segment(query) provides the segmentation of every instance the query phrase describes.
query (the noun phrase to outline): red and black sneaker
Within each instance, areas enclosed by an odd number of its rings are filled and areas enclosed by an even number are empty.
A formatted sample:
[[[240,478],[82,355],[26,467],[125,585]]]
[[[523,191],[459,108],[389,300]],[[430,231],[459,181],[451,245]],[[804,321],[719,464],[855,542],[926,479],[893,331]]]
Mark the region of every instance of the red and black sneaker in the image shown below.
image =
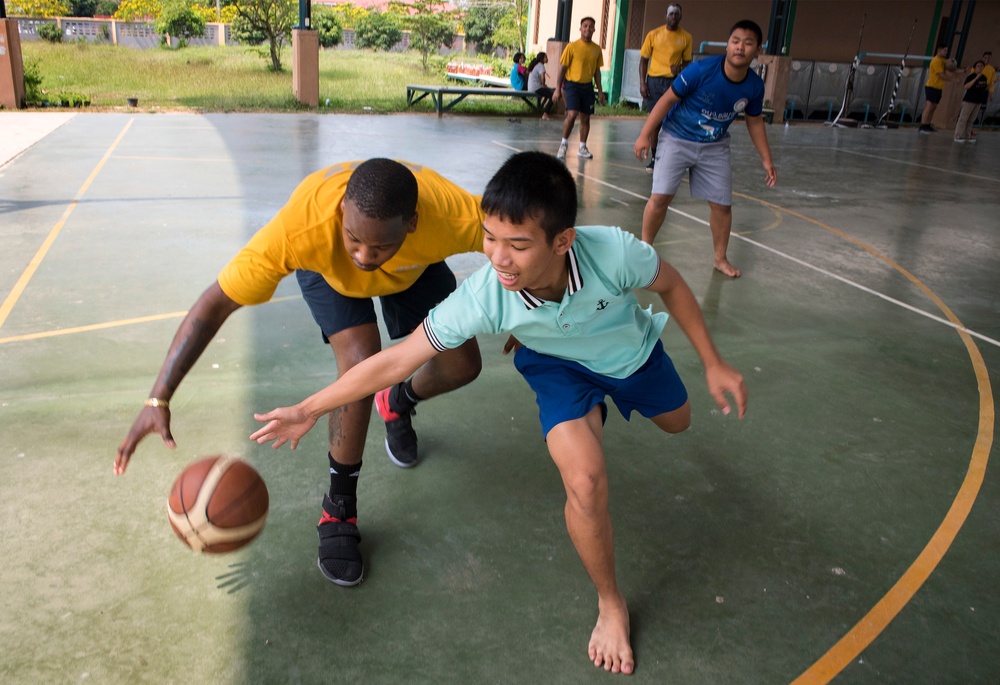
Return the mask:
[[[418,464],[417,436],[411,424],[411,416],[415,414],[414,404],[402,397],[402,384],[398,384],[378,392],[375,396],[375,406],[378,413],[385,423],[386,427],[385,447],[389,457],[394,464],[402,468],[409,468]]]
[[[318,566],[323,575],[330,581],[341,586],[353,586],[362,582],[364,574],[363,559],[359,549],[361,538],[356,522],[356,497],[338,495],[333,500],[327,493],[324,497],[322,516],[317,527],[320,542],[318,552]]]

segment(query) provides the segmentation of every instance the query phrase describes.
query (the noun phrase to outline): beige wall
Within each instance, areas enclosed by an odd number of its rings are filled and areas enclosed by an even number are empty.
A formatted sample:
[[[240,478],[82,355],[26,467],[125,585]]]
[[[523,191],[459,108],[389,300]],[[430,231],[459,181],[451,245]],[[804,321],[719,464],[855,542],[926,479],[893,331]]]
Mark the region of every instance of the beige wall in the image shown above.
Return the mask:
[[[847,62],[853,59],[857,51],[862,18],[866,14],[862,52],[902,54],[915,19],[917,23],[910,49],[910,54],[925,54],[937,0],[798,0],[793,26],[790,56],[800,59]],[[771,8],[771,0],[680,0],[684,13],[682,27],[692,33],[696,50],[702,41],[725,42],[732,24],[741,19],[751,19],[759,23],[766,36]],[[994,51],[994,65],[1000,60],[1000,2],[993,0],[976,4],[963,62],[969,65],[986,50]],[[668,0],[630,0],[631,11],[641,13],[641,25],[637,16],[631,17],[627,48],[638,49],[646,32],[663,24]],[[951,9],[951,1],[944,0],[945,14]]]
[[[597,23],[594,39],[595,43],[601,44],[602,31],[606,32],[603,47],[605,69],[609,67],[613,46],[615,18],[617,9],[617,2],[608,2],[608,17],[602,17],[605,5],[604,0],[574,0],[569,40],[573,41],[579,39],[579,24],[584,17],[593,17]],[[538,42],[532,42],[533,36],[529,36],[529,54],[545,51],[547,40],[553,38],[556,32],[555,26],[557,3],[543,0],[533,0],[533,2],[542,2],[539,20]]]

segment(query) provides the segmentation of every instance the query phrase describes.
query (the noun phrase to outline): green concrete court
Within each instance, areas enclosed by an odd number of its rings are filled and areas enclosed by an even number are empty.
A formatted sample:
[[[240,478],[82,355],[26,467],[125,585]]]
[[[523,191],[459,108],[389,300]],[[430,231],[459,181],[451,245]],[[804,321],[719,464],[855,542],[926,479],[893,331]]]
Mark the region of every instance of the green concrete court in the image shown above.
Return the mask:
[[[0,681],[7,683],[603,683],[623,679],[594,669],[585,658],[597,600],[564,529],[562,485],[540,439],[533,397],[494,338],[482,339],[485,371],[473,385],[421,405],[415,421],[424,458],[416,470],[398,470],[383,453],[383,425],[372,421],[359,495],[367,580],[358,588],[335,588],[316,570],[316,525],[328,480],[324,430],[313,431],[296,453],[251,444],[252,412],[290,403],[330,382],[335,366],[290,278],[269,304],[239,311],[228,322],[172,400],[176,452],[147,437],[122,478],[111,475],[114,451],[149,391],[180,318],[232,254],[281,206],[302,176],[337,161],[388,155],[428,165],[477,194],[511,150],[557,150],[559,123],[485,117],[131,114],[82,114],[69,118],[0,168],[0,589]],[[606,430],[619,579],[632,611],[637,683],[699,685],[815,683],[994,684],[1000,681],[1000,480],[994,463],[994,388],[1000,380],[1000,133],[984,131],[976,145],[956,145],[948,132],[837,130],[816,126],[768,127],[780,180],[770,191],[742,124],[734,131],[735,221],[730,257],[745,273],[735,282],[712,272],[707,206],[681,190],[656,247],[692,284],[719,348],[747,377],[752,400],[745,420],[722,416],[708,397],[697,360],[677,327],[669,323],[663,338],[692,394],[693,428],[669,437],[641,419],[627,423],[612,411]],[[199,558],[175,540],[164,506],[172,479],[190,460],[213,453],[239,454],[260,469],[271,491],[270,521],[258,541],[231,555]],[[580,186],[580,223],[616,224],[637,232],[651,180],[630,152],[641,121],[594,120],[590,162],[568,156]],[[452,262],[461,275],[477,268],[483,258],[469,255]],[[0,113],[0,138],[20,123]]]

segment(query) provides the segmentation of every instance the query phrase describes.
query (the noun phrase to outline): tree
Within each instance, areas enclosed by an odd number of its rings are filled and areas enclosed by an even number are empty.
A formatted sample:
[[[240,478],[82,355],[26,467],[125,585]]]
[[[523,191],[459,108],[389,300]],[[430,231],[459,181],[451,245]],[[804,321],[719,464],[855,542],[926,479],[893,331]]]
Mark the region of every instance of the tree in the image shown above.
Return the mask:
[[[466,42],[475,44],[478,52],[491,54],[497,45],[494,41],[494,35],[505,10],[503,5],[493,2],[485,4],[475,4],[467,9],[464,22]]]
[[[162,2],[159,0],[122,0],[114,14],[114,18],[125,21],[141,21],[158,17],[162,10]]]
[[[358,47],[369,47],[375,50],[388,51],[402,39],[402,28],[398,16],[390,13],[376,13],[372,12],[358,20],[355,29],[355,39]]]
[[[237,5],[238,16],[249,30],[263,36],[269,47],[270,69],[276,72],[282,71],[281,52],[283,48],[290,40],[292,27],[298,20],[298,5],[296,0],[244,0]]]
[[[95,7],[94,16],[114,16],[118,8],[120,3],[115,0],[98,0]]]
[[[343,32],[343,28],[340,20],[335,12],[329,7],[322,5],[312,5],[312,27],[317,30],[320,46],[324,48],[331,48],[341,43]]]
[[[155,29],[161,36],[178,38],[178,50],[186,45],[189,38],[204,35],[206,21],[190,7],[185,0],[174,0],[164,6],[155,24]]]
[[[95,0],[70,0],[69,3],[71,16],[76,17],[93,17],[96,11],[98,2]]]
[[[68,0],[14,0],[7,3],[10,14],[15,16],[38,17],[52,17],[67,16],[70,11],[70,5]]]
[[[493,40],[496,45],[502,46],[513,52],[524,52],[526,43],[528,0],[512,0],[503,4],[504,9],[493,35]]]
[[[435,11],[432,3],[427,0],[415,0],[412,6],[417,12],[409,17],[406,22],[410,30],[410,36],[409,47],[421,53],[422,65],[425,72],[428,67],[428,58],[430,54],[437,53],[439,47],[450,47],[454,41],[455,25],[454,20],[450,14],[442,11]]]

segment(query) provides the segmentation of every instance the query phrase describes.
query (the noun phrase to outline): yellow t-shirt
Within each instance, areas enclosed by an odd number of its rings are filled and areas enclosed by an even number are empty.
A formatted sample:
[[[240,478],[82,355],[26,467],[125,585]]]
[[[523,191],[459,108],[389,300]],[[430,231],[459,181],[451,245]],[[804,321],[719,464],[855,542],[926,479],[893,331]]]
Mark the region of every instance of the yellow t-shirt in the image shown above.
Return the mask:
[[[690,33],[680,28],[675,31],[669,30],[665,24],[651,31],[647,34],[640,51],[640,56],[650,61],[646,71],[648,76],[670,78],[674,76],[671,67],[678,66],[682,63],[692,61],[693,39]]]
[[[602,49],[594,42],[584,42],[581,38],[568,44],[561,55],[560,63],[567,68],[564,80],[580,83],[588,84],[592,82],[598,69],[604,65]]]
[[[343,244],[341,204],[349,177],[361,162],[345,162],[311,174],[295,189],[287,203],[270,222],[257,232],[240,252],[223,268],[218,278],[219,285],[230,298],[242,305],[253,305],[268,301],[283,278],[298,269],[320,273],[333,289],[348,297],[366,298],[397,293],[409,288],[428,266],[456,254],[483,251],[483,215],[478,198],[429,169],[402,161],[413,172],[418,184],[417,229],[408,235],[399,251],[376,271],[362,271],[354,265]]]
[[[929,76],[925,84],[926,87],[938,89],[943,89],[945,82],[943,76],[946,69],[946,62],[945,58],[939,56],[935,56],[930,63],[928,70]]]
[[[986,77],[989,85],[989,93],[993,93],[995,85],[995,79],[996,69],[990,64],[984,65],[983,73]]]

